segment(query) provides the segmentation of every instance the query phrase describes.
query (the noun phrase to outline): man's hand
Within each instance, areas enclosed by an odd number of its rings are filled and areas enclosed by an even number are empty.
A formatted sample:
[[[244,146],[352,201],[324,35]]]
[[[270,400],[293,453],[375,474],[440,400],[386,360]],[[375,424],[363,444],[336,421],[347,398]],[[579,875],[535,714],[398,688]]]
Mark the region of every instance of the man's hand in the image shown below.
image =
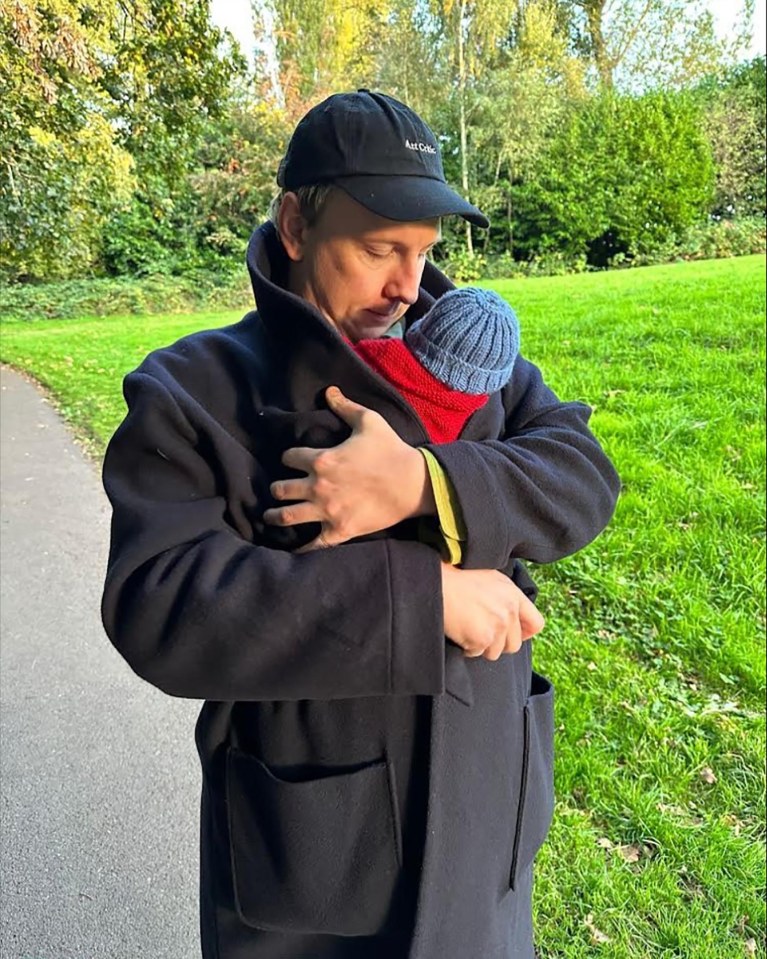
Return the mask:
[[[346,398],[335,386],[326,391],[329,407],[352,428],[352,435],[337,447],[326,449],[295,448],[287,450],[281,459],[284,464],[308,474],[305,478],[277,481],[270,486],[276,500],[298,501],[290,505],[267,510],[263,520],[270,525],[287,526],[310,522],[321,522],[322,533],[301,551],[336,545],[356,537],[386,529],[409,517],[434,513],[436,509],[427,468],[422,454],[402,440],[379,414]]]
[[[502,654],[517,652],[524,641],[541,632],[546,621],[528,597],[504,574],[491,570],[464,570],[442,563],[442,581],[445,635],[462,648],[467,657],[482,657],[495,662]]]

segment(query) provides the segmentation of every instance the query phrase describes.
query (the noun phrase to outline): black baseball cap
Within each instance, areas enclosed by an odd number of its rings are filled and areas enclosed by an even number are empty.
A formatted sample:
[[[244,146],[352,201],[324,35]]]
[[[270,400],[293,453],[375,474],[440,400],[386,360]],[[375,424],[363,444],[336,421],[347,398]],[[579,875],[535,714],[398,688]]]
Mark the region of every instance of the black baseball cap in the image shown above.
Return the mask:
[[[289,191],[304,186],[326,183],[336,185],[369,210],[381,216],[398,221],[412,221],[456,214],[478,226],[487,228],[490,222],[480,211],[448,186],[444,175],[438,142],[430,128],[406,105],[386,95],[363,90],[333,95],[311,109],[297,125],[276,175],[279,186]]]

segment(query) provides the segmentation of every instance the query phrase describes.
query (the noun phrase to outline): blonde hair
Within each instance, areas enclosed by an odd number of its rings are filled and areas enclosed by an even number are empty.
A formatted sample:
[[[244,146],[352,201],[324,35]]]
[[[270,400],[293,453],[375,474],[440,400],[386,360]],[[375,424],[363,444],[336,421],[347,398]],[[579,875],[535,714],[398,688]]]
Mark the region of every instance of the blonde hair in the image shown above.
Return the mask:
[[[288,192],[294,193],[298,200],[300,212],[309,227],[313,226],[319,217],[329,198],[336,188],[333,184],[324,183],[299,187],[293,190],[283,189],[275,196],[270,205],[269,218],[275,226],[278,226],[278,217],[281,204],[284,197]]]

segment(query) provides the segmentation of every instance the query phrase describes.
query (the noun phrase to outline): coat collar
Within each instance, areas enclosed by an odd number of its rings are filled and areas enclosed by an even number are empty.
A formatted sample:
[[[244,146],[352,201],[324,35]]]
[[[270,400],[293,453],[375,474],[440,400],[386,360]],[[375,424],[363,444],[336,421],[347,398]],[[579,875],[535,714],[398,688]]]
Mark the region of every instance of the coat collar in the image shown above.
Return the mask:
[[[273,224],[268,221],[252,233],[247,252],[247,264],[258,311],[270,335],[278,339],[293,338],[300,334],[329,342],[342,340],[338,332],[327,322],[313,305],[287,290],[289,260]],[[406,326],[424,314],[439,296],[454,288],[452,282],[431,263],[427,262],[424,271],[418,300],[407,312],[405,318]]]
[[[420,445],[428,439],[416,413],[394,388],[360,359],[336,329],[326,321],[314,306],[287,290],[289,260],[273,224],[267,221],[253,233],[247,250],[247,262],[260,322],[268,336],[282,365],[280,379],[285,391],[280,401],[299,411],[325,407],[324,390],[330,385],[337,385],[349,398],[381,413],[407,442]],[[426,263],[419,298],[406,314],[406,325],[423,315],[440,295],[453,288],[453,284],[432,264]]]

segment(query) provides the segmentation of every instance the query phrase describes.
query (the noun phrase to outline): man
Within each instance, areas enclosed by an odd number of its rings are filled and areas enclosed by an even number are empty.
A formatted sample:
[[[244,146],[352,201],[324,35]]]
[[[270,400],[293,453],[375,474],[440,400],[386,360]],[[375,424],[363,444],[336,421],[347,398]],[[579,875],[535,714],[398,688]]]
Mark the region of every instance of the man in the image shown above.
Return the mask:
[[[196,734],[202,763],[201,924],[205,959],[532,959],[531,864],[548,828],[552,807],[552,693],[548,682],[531,672],[529,637],[542,626],[520,558],[549,562],[583,547],[608,523],[617,493],[617,477],[587,426],[588,407],[558,401],[533,365],[518,357],[510,383],[472,416],[457,442],[432,446],[411,406],[354,354],[347,341],[384,335],[398,321],[413,322],[452,284],[425,259],[439,235],[439,217],[456,213],[485,226],[482,214],[447,187],[433,132],[409,108],[383,95],[361,91],[330,98],[309,112],[297,127],[277,178],[282,190],[275,220],[254,233],[247,257],[258,309],[233,327],[196,334],[151,355],[124,383],[129,413],[110,444],[103,473],[115,516],[102,616],[109,636],[137,673],[172,695],[205,699]],[[450,565],[417,536],[417,517],[455,524],[461,565]],[[332,449],[313,449],[311,428],[325,403],[347,423],[352,435]],[[305,549],[288,552],[278,534],[304,522],[316,525]]]

